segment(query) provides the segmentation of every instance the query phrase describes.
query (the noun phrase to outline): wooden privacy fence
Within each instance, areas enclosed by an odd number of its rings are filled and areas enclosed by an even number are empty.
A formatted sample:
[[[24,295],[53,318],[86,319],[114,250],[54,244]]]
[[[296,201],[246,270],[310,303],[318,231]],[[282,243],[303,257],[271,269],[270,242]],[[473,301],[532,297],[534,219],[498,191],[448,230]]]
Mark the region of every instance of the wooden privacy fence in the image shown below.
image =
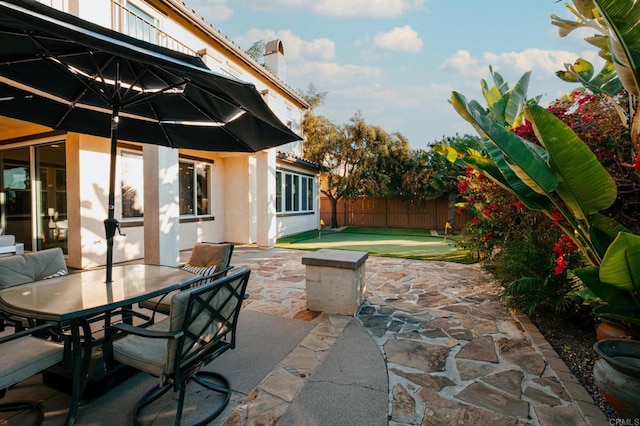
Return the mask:
[[[338,226],[376,227],[383,228],[404,228],[438,230],[441,234],[449,217],[447,197],[421,202],[397,198],[360,197],[339,200],[337,207]],[[326,226],[331,226],[331,203],[327,197],[321,196],[320,209],[321,218]],[[460,231],[473,218],[468,214],[456,214],[453,225],[455,231]]]

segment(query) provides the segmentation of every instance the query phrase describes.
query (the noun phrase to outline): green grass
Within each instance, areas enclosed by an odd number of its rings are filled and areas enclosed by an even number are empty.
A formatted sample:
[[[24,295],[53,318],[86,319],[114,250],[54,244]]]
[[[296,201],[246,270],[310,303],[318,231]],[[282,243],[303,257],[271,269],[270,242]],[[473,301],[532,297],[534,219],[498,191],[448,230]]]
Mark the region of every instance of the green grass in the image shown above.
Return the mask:
[[[445,238],[441,236],[432,236],[428,230],[412,229],[361,228],[349,227],[341,231],[328,230],[316,231],[310,231],[282,238],[277,241],[276,247],[304,250],[318,250],[323,248],[362,251],[367,251],[370,255],[423,260],[439,260],[463,263],[474,263],[475,261],[467,250],[458,247],[459,237],[453,236]]]

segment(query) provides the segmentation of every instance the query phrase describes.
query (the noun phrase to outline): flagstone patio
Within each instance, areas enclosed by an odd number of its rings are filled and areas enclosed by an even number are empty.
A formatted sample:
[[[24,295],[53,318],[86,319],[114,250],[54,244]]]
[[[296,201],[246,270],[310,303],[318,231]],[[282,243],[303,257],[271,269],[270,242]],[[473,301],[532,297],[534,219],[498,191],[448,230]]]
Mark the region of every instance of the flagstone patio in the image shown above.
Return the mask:
[[[533,324],[522,313],[510,311],[500,304],[491,280],[478,265],[464,265],[452,263],[369,257],[366,264],[366,280],[368,297],[357,315],[358,322],[366,329],[385,358],[388,377],[388,403],[389,425],[420,424],[486,424],[583,425],[608,425],[606,417]],[[280,249],[261,250],[239,247],[234,254],[234,265],[246,265],[254,271],[249,288],[251,295],[246,308],[289,318],[318,320],[305,306],[304,271],[301,259],[305,252]],[[228,418],[226,424],[251,424],[250,418],[235,415]],[[345,322],[339,322],[335,328],[339,332]]]
[[[231,263],[236,267],[247,266],[252,270],[248,292],[238,331],[238,346],[206,367],[223,371],[231,380],[234,391],[231,402],[213,425],[381,425],[552,425],[608,425],[609,421],[533,324],[523,314],[510,311],[500,304],[491,281],[478,265],[396,259],[370,256],[366,262],[367,299],[354,317],[307,311],[305,297],[305,269],[301,259],[308,252],[283,249],[259,249],[253,246],[236,246]],[[96,399],[85,401],[80,408],[76,425],[128,424],[135,401],[156,381],[153,377],[140,373]],[[45,386],[35,377],[10,391],[6,398],[36,396],[45,401],[45,426],[62,424],[69,400],[68,395]],[[166,424],[172,408],[170,400],[162,416],[156,416],[149,425]],[[205,402],[207,395],[195,395]],[[184,252],[182,256],[185,262],[190,253]]]

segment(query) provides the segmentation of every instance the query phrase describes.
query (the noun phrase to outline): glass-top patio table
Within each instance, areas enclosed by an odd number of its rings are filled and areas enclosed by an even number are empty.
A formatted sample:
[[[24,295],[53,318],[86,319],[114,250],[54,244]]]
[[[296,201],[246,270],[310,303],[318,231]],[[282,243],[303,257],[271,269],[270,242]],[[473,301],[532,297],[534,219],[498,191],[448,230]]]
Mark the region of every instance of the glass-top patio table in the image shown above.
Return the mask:
[[[104,269],[82,271],[64,276],[34,282],[0,290],[0,309],[10,313],[34,319],[54,321],[69,327],[71,334],[72,378],[71,405],[65,422],[66,426],[73,424],[88,377],[92,345],[91,331],[89,320],[102,314],[109,314],[120,308],[124,308],[144,300],[188,286],[201,277],[179,268],[157,265],[132,264],[113,267],[112,283],[105,283]],[[81,330],[84,341],[83,346],[81,336]]]

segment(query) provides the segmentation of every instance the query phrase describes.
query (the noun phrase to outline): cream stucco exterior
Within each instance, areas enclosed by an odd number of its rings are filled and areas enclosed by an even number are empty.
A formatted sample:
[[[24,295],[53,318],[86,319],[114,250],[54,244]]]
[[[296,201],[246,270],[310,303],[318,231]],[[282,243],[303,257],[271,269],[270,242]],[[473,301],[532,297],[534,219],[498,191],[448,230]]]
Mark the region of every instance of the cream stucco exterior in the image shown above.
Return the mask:
[[[144,219],[122,219],[120,193],[116,192],[115,215],[121,223],[122,237],[116,233],[114,240],[114,262],[144,258],[146,262],[173,265],[177,264],[180,250],[190,249],[196,241],[230,242],[238,244],[255,244],[261,247],[272,247],[278,237],[317,228],[319,221],[318,187],[317,170],[307,162],[286,160],[302,157],[302,141],[252,154],[221,153],[187,150],[176,150],[121,141],[123,150],[129,148],[141,152],[144,164]],[[56,132],[38,125],[0,117],[0,152],[13,148],[34,146],[53,140],[66,142],[66,183],[68,234],[67,250],[69,267],[86,268],[105,265],[106,245],[103,221],[107,216],[107,196],[109,161],[109,140],[82,134]],[[301,120],[308,106],[304,100],[277,77],[252,59],[178,0],[119,1],[123,5],[132,4],[156,17],[156,26],[201,56],[212,70],[254,84],[267,104],[281,120],[299,134]],[[185,157],[210,163],[210,215],[191,217],[179,216],[178,160]],[[302,214],[276,212],[276,173],[280,168],[313,177],[315,198],[313,211]],[[47,0],[41,2],[118,31],[117,5],[112,0]]]

